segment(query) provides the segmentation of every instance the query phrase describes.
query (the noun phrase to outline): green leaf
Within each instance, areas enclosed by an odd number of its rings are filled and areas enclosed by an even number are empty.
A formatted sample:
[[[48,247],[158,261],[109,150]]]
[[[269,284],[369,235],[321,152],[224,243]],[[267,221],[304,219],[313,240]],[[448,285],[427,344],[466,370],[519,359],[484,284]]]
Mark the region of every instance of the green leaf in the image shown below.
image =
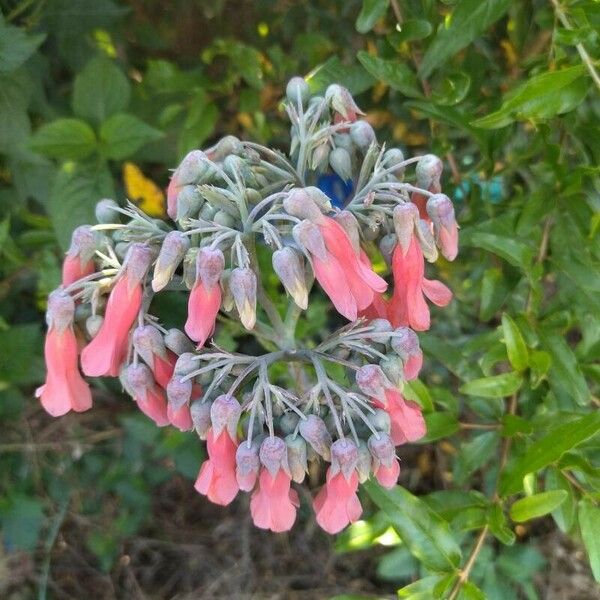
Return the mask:
[[[102,152],[107,158],[115,160],[121,160],[131,156],[139,149],[143,146],[162,138],[164,134],[160,131],[146,124],[133,115],[122,113],[112,116],[102,124],[100,131],[100,139],[102,146]]]
[[[509,526],[501,505],[497,504],[493,504],[489,509],[487,517],[487,522],[491,532],[502,544],[509,545],[514,544],[516,537],[514,533]]]
[[[517,522],[523,522],[543,516],[551,512],[560,506],[566,499],[568,495],[566,491],[562,490],[554,490],[538,493],[518,500],[511,505],[509,513],[512,519]]]
[[[486,596],[474,583],[470,581],[466,581],[462,586],[460,591],[457,597],[457,600],[486,600]]]
[[[333,56],[325,62],[314,69],[305,77],[313,93],[319,93],[332,83],[338,83],[344,86],[354,95],[362,93],[368,89],[373,85],[374,81],[373,77],[360,65],[355,63],[351,64],[344,64],[337,56]]]
[[[464,244],[467,245],[482,248],[499,256],[514,266],[527,270],[533,258],[533,252],[531,248],[522,242],[506,237],[490,233],[480,232],[473,233],[464,240]]]
[[[37,152],[53,158],[71,160],[79,160],[90,156],[96,149],[96,137],[94,132],[88,124],[78,119],[70,118],[61,118],[41,126],[33,135],[30,144],[32,149]]]
[[[389,0],[363,0],[362,9],[356,21],[356,28],[359,33],[364,34],[371,30],[377,22],[380,19],[384,16],[388,9],[389,5]]]
[[[536,389],[545,378],[552,364],[552,359],[549,353],[544,351],[537,350],[532,352],[529,357],[529,364],[531,372],[531,385],[532,389]]]
[[[37,354],[42,345],[42,340],[40,328],[37,323],[16,325],[8,329],[0,331],[0,377],[0,389],[8,384],[25,384],[40,383],[43,379],[44,369],[41,357]]]
[[[588,405],[590,393],[585,379],[579,367],[577,359],[563,337],[553,332],[542,329],[538,333],[541,342],[545,349],[550,355],[552,359],[552,364],[549,374],[550,383],[555,390],[575,400],[576,403],[582,406]]]
[[[579,504],[579,523],[582,537],[589,559],[591,568],[596,581],[600,581],[600,509],[596,506],[588,499],[584,497]]]
[[[59,242],[63,249],[68,249],[72,230],[79,225],[94,222],[94,211],[95,205],[100,199],[114,196],[112,177],[105,165],[100,167],[71,163],[65,163],[58,172],[49,198],[48,212]]]
[[[43,507],[40,500],[21,495],[9,496],[9,504],[0,507],[0,521],[2,525],[2,533],[3,541],[8,550],[22,549],[31,552],[35,549],[43,522]]]
[[[497,268],[489,268],[484,272],[481,283],[479,317],[481,321],[488,321],[493,317],[503,303],[508,293],[508,289],[501,269]]]
[[[461,556],[460,548],[452,536],[447,522],[431,509],[422,501],[403,488],[399,486],[391,490],[386,490],[369,480],[364,487],[374,502],[387,514],[391,523],[413,555],[426,567],[434,571],[446,571],[454,569],[460,564]]]
[[[367,71],[375,78],[400,91],[407,96],[412,97],[422,97],[417,78],[415,74],[405,62],[385,60],[372,55],[365,51],[360,51],[357,55],[358,59]]]
[[[517,371],[522,371],[526,369],[528,365],[528,350],[522,335],[518,327],[511,317],[506,312],[502,316],[502,329],[504,341],[506,347],[509,360],[513,368]]]
[[[0,13],[0,73],[6,73],[11,72],[17,69],[29,59],[46,38],[46,33],[34,34],[28,34],[24,29],[6,24]]]
[[[128,79],[118,66],[112,61],[105,57],[97,57],[90,60],[85,67],[76,77],[74,83],[72,104],[75,114],[79,117],[90,121],[98,125],[114,114],[123,111],[129,104],[131,91]]]
[[[481,378],[469,381],[462,385],[459,389],[460,392],[468,395],[477,396],[488,398],[501,398],[509,396],[518,391],[523,382],[522,376],[514,372]]]
[[[401,44],[411,41],[424,39],[431,35],[433,28],[430,22],[424,19],[409,19],[396,26],[396,30],[392,33],[387,38],[390,43],[396,50],[400,49]]]
[[[444,579],[442,576],[432,575],[413,582],[406,586],[405,586],[398,590],[398,596],[403,599],[410,600],[430,600],[436,597],[433,592],[435,587]]]
[[[500,109],[484,117],[471,122],[476,127],[494,129],[504,127],[516,120],[545,119],[570,111],[579,106],[587,93],[589,88],[589,82],[585,74],[585,68],[582,64],[555,71],[546,72],[531,78],[509,94],[504,100]]]
[[[417,443],[422,444],[426,444],[439,439],[451,436],[459,430],[459,425],[456,416],[448,412],[433,412],[424,415],[427,431],[426,436],[420,439]]]
[[[459,455],[454,463],[454,480],[457,485],[463,485],[468,479],[471,474],[491,460],[496,450],[499,440],[498,432],[490,431],[475,436],[467,442],[462,444]]]
[[[433,70],[459,51],[467,46],[504,14],[510,5],[510,0],[459,0],[450,16],[446,18],[424,55],[420,68],[421,77],[428,77]]]
[[[529,473],[533,473],[558,460],[564,453],[580,444],[596,434],[600,431],[600,412],[594,412],[554,427],[542,438],[536,441],[527,449],[525,453],[508,466],[501,478],[500,487],[500,493],[504,496],[519,491],[522,487],[522,480]]]
[[[546,474],[544,486],[546,490],[564,490],[567,495],[566,500],[552,512],[552,516],[560,529],[566,533],[570,532],[575,522],[577,510],[572,486],[559,469],[552,467],[548,467]]]
[[[446,73],[443,79],[432,91],[431,98],[436,104],[444,106],[451,106],[460,103],[468,94],[471,84],[471,77],[466,73],[462,71]]]

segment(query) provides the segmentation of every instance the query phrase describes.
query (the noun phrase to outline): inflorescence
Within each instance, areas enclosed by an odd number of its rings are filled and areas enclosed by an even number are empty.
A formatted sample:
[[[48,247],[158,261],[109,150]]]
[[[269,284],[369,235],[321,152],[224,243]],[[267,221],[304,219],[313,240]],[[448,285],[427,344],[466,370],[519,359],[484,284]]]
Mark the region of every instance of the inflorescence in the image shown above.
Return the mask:
[[[447,305],[453,295],[443,283],[425,278],[425,261],[434,262],[440,253],[450,261],[457,255],[457,227],[451,200],[439,189],[443,162],[432,154],[405,159],[401,150],[378,144],[375,133],[345,87],[330,85],[323,96],[311,96],[307,82],[295,77],[288,83],[285,109],[291,122],[291,147],[289,155],[227,135],[210,149],[190,151],[173,174],[167,192],[168,222],[151,218],[129,203],[124,209],[110,199],[97,203],[97,225],[77,227],[64,262],[62,285],[48,297],[46,349],[47,379],[36,393],[47,412],[55,416],[92,407],[91,390],[79,371],[90,377],[117,377],[143,413],[161,427],[171,425],[183,431],[195,430],[206,443],[208,458],[202,465],[194,487],[216,504],[228,505],[240,490],[251,492],[251,513],[256,526],[278,532],[292,528],[299,500],[290,482],[302,483],[308,472],[319,474],[319,461],[327,462],[326,482],[313,501],[318,525],[333,534],[361,515],[357,486],[373,475],[382,486],[394,487],[400,470],[395,446],[422,438],[426,429],[419,405],[402,397],[403,382],[417,377],[423,360],[416,332],[429,329],[430,317],[426,298],[438,306]],[[296,336],[296,324],[309,304],[315,279],[338,312],[350,322],[317,342],[302,345]],[[210,342],[217,321],[224,319],[250,332],[267,351],[259,357],[227,351]],[[183,329],[165,329],[150,312],[153,296],[167,289],[188,293],[188,314]],[[281,314],[262,283],[274,272],[290,299],[286,313]],[[260,272],[257,254],[266,250],[271,254],[272,272]],[[376,274],[372,260],[383,266]],[[414,164],[414,176],[404,173]]]

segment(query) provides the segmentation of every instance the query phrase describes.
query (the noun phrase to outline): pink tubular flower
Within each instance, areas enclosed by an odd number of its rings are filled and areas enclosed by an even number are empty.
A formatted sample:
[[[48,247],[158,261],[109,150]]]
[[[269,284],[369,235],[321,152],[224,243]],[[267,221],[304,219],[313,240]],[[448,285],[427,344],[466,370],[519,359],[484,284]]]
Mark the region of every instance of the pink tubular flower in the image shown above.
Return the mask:
[[[131,245],[124,262],[116,284],[110,294],[102,324],[97,334],[87,346],[82,350],[81,361],[83,372],[90,376],[118,376],[121,366],[127,354],[129,334],[141,307],[143,294],[142,283],[152,260],[152,253],[149,247],[139,242]]]
[[[424,275],[424,257],[416,236],[412,235],[407,251],[404,252],[401,244],[397,245],[393,253],[392,266],[394,281],[394,292],[390,302],[388,318],[394,327],[403,326],[408,326],[417,331],[424,331],[430,328],[430,315],[425,296],[432,302],[438,306],[445,306],[452,300],[452,292],[443,284],[436,280],[427,280]]]
[[[59,289],[51,293],[48,300],[47,320],[49,328],[46,336],[44,353],[47,370],[46,380],[44,384],[37,389],[35,395],[40,398],[41,404],[49,414],[56,417],[66,414],[70,410],[82,412],[92,407],[92,399],[89,386],[81,376],[78,367],[78,351],[77,342],[73,328],[73,321],[75,306],[73,299],[65,292]]]
[[[373,472],[380,485],[389,489],[393,488],[396,484],[400,473],[400,465],[395,453],[395,449],[393,441],[388,434],[380,432],[377,436],[373,435],[368,439],[368,446],[373,459]]]
[[[163,390],[157,385],[151,371],[146,365],[142,364],[135,365],[131,364],[125,370],[123,381],[126,388],[134,399],[142,412],[152,420],[157,426],[162,427],[169,424],[169,420],[167,416],[167,404]]]
[[[96,236],[88,224],[76,228],[73,232],[71,240],[71,245],[65,257],[62,268],[62,285],[66,287],[86,276],[92,274],[95,270],[93,258],[96,248]]]
[[[327,469],[326,483],[314,499],[313,505],[316,515],[317,522],[327,533],[336,534],[350,523],[358,520],[362,513],[362,508],[356,493],[359,481],[356,469],[358,462],[358,449],[354,443],[347,439],[340,439],[333,443],[331,450],[332,459],[331,466]]]
[[[191,339],[198,342],[198,347],[202,347],[207,339],[213,332],[222,297],[219,281],[224,268],[225,260],[222,252],[218,249],[200,248],[196,260],[196,280],[189,297],[188,306],[188,317],[184,329]]]
[[[390,435],[394,445],[398,445],[418,440],[426,434],[426,425],[420,407],[414,402],[405,400],[399,391],[392,389],[387,389],[385,393],[386,398],[386,402],[384,403],[374,399],[375,406],[382,408],[390,415],[391,429]]]
[[[168,384],[172,377],[174,370],[177,357],[174,353],[166,349],[163,337],[157,328],[151,325],[144,325],[136,328],[133,333],[133,344],[135,349],[152,371],[156,381],[162,388],[166,389]]]
[[[254,523],[257,527],[275,532],[282,532],[291,529],[296,517],[296,509],[299,505],[299,501],[296,491],[290,489],[291,477],[287,459],[287,448],[285,442],[279,437],[269,437],[262,442],[260,449],[260,459],[263,466],[259,476],[259,486],[252,495],[250,507]]]
[[[451,200],[444,194],[438,193],[428,199],[426,206],[427,212],[432,221],[436,243],[447,260],[452,261],[456,258],[458,251],[458,228],[455,217],[454,208]]]
[[[211,407],[211,427],[207,434],[207,451],[209,458],[202,465],[194,488],[200,493],[207,496],[214,503],[225,506],[233,500],[239,490],[239,485],[236,478],[236,451],[238,446],[236,432],[237,426],[241,412],[241,407],[235,398],[225,395],[221,395],[215,399]]]
[[[419,343],[418,336],[412,330],[407,327],[399,327],[394,333],[391,343],[392,347],[396,352],[402,361],[404,378],[408,380],[416,379],[423,365],[423,355]]]

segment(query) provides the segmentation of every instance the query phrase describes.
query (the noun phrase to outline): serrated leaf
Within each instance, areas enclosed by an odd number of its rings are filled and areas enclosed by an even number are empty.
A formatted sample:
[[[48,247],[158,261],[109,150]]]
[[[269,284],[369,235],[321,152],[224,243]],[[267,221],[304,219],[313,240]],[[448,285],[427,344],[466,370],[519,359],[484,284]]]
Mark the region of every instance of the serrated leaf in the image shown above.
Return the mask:
[[[69,160],[80,160],[89,156],[96,150],[97,146],[95,133],[89,125],[82,120],[70,118],[61,118],[40,127],[34,134],[31,139],[30,145],[33,150],[39,153],[53,158]]]
[[[420,97],[422,96],[416,75],[405,62],[385,60],[372,55],[365,51],[360,51],[357,55],[358,59],[364,67],[372,76],[409,97]]]
[[[528,350],[522,335],[518,327],[511,317],[506,312],[502,316],[502,329],[504,341],[506,347],[509,360],[513,368],[517,371],[522,371],[526,369],[528,365]]]
[[[522,487],[522,480],[529,473],[533,473],[558,460],[564,453],[580,444],[596,434],[600,431],[600,412],[595,412],[554,427],[543,437],[532,444],[523,455],[518,458],[504,470],[500,483],[500,493],[504,496],[519,491]]]
[[[460,548],[450,532],[448,523],[432,510],[422,501],[400,486],[390,490],[383,489],[376,483],[369,481],[363,485],[370,497],[387,515],[391,523],[413,555],[426,567],[435,571],[447,571],[455,568],[460,564],[461,554]]]
[[[389,6],[389,0],[363,0],[361,11],[356,21],[356,28],[359,33],[364,34],[371,30],[377,22],[380,19],[384,16]]]
[[[509,513],[512,519],[517,522],[523,522],[543,516],[551,512],[560,506],[566,499],[568,495],[566,491],[562,490],[551,490],[532,495],[518,500],[511,505]]]
[[[493,129],[506,126],[516,120],[545,119],[570,111],[580,105],[589,89],[589,82],[585,74],[585,68],[582,64],[555,71],[546,72],[531,78],[507,96],[498,110],[471,123],[476,127]]]
[[[126,109],[130,101],[131,87],[126,76],[114,62],[105,57],[97,57],[90,60],[83,69],[76,77],[74,82],[72,106],[75,114],[96,124],[101,124],[110,116]]]
[[[596,581],[600,581],[600,509],[596,506],[588,499],[584,497],[579,504],[579,523],[584,544],[586,549],[593,574]]]
[[[459,389],[460,392],[468,395],[477,396],[488,398],[501,398],[509,396],[518,391],[523,382],[522,376],[514,372],[481,378],[469,381],[462,385]]]
[[[445,20],[424,55],[420,67],[420,73],[422,77],[428,77],[435,68],[442,64],[459,51],[467,46],[503,15],[510,5],[510,0],[459,0],[451,14]]]
[[[133,115],[123,113],[112,116],[102,124],[100,131],[100,139],[102,146],[102,152],[107,158],[115,160],[121,160],[131,156],[144,145],[156,141],[164,136],[162,132],[146,124]]]

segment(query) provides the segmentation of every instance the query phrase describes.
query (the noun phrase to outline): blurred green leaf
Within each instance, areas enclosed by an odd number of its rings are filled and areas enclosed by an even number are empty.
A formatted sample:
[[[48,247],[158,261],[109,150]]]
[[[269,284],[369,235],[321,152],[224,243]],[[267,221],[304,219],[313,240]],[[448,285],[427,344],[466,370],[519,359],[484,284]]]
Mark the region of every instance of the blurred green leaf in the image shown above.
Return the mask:
[[[129,105],[131,90],[128,79],[118,66],[112,61],[105,57],[97,57],[90,60],[82,71],[75,77],[72,103],[75,114],[79,117],[90,121],[98,125],[103,123],[106,119],[116,113],[122,112]]]
[[[0,521],[2,525],[2,537],[4,543],[11,552],[18,549],[32,552],[37,544],[44,518],[43,506],[40,500],[32,497],[17,494],[8,498],[0,504]]]
[[[459,565],[461,556],[460,548],[452,536],[447,522],[429,508],[422,501],[399,486],[391,490],[385,490],[375,483],[368,481],[364,486],[369,495],[378,506],[386,513],[391,523],[413,555],[419,559],[425,566],[435,571],[446,571],[455,568]]]
[[[600,510],[589,498],[584,498],[579,503],[579,523],[582,537],[588,556],[592,570],[596,581],[600,581]]]
[[[541,517],[551,512],[560,506],[566,500],[568,495],[566,491],[562,490],[552,490],[539,493],[520,499],[513,503],[510,509],[510,515],[513,520],[517,522],[522,522]]]
[[[505,343],[509,360],[513,368],[517,371],[522,371],[526,369],[528,365],[528,350],[522,335],[518,327],[511,317],[507,313],[503,313],[502,318],[502,328],[504,343]]]
[[[502,475],[500,483],[500,493],[504,496],[519,491],[522,486],[522,479],[529,473],[535,472],[558,460],[563,454],[596,434],[600,431],[600,413],[596,412],[579,417],[569,422],[560,424],[550,429],[546,435],[532,444],[524,454],[507,467]]]
[[[459,0],[451,14],[447,17],[424,54],[419,70],[422,77],[428,77],[434,69],[442,64],[455,54],[468,45],[504,14],[510,5],[510,0]]]
[[[356,20],[356,28],[358,32],[364,34],[371,30],[380,18],[381,19],[386,13],[389,6],[389,0],[362,0],[362,8]]]
[[[585,74],[585,66],[577,65],[572,67],[540,74],[530,79],[508,95],[505,99],[500,109],[484,117],[473,121],[472,125],[483,128],[497,128],[504,127],[516,120],[525,120],[532,119],[537,120],[550,118],[556,115],[571,111],[579,105],[589,90],[589,82]]]
[[[40,326],[35,323],[17,325],[0,332],[0,378],[0,388],[10,384],[27,384],[40,383],[43,379],[44,370],[40,354],[40,350],[42,339]]]
[[[41,126],[32,136],[30,144],[33,150],[50,157],[59,159],[80,160],[90,156],[97,148],[97,143],[95,133],[87,123],[78,119],[68,118],[62,118]]]
[[[430,600],[435,597],[433,593],[434,588],[442,581],[443,577],[441,576],[432,575],[416,581],[398,590],[398,597],[409,600]]]
[[[408,97],[420,97],[422,96],[416,75],[405,62],[385,60],[361,50],[357,55],[358,59],[364,67],[374,78],[385,83],[391,87],[400,91]]]
[[[525,271],[529,268],[533,255],[532,249],[522,242],[506,237],[490,233],[476,232],[468,237],[463,236],[462,240],[465,245],[473,246],[484,249],[497,255],[504,259],[514,266],[519,267]]]
[[[326,87],[333,83],[338,83],[347,88],[352,94],[359,94],[365,91],[374,83],[374,79],[362,66],[355,63],[351,64],[344,64],[337,56],[333,56],[324,63],[318,66],[309,73],[306,78],[314,94],[324,91]]]
[[[102,152],[107,158],[115,160],[121,160],[131,156],[139,149],[145,145],[161,139],[164,135],[162,132],[146,124],[133,115],[122,113],[109,117],[102,125],[100,131],[100,141],[102,145]]]
[[[459,425],[456,416],[447,412],[433,412],[424,414],[427,431],[425,436],[415,443],[424,444],[453,435],[459,430]]]
[[[552,511],[552,516],[559,527],[564,532],[569,532],[572,528],[575,522],[577,509],[572,487],[567,479],[558,468],[551,467],[547,469],[545,480],[545,490],[563,490],[567,495],[566,500],[558,507]]]
[[[516,537],[514,533],[510,528],[501,505],[497,504],[493,504],[488,511],[487,522],[491,532],[502,544],[509,545],[514,544]]]
[[[408,19],[401,24],[397,24],[395,31],[388,35],[388,40],[398,51],[401,44],[411,41],[424,39],[431,35],[433,28],[430,22],[424,19]]]
[[[485,594],[471,581],[466,581],[462,586],[460,591],[457,597],[457,600],[487,600]]]
[[[7,24],[0,13],[0,73],[6,73],[11,72],[17,69],[26,61],[30,58],[46,38],[46,34],[42,33],[36,34],[28,34],[24,29]]]
[[[488,398],[500,398],[509,396],[518,391],[523,382],[522,376],[514,372],[476,379],[467,382],[459,388],[460,392],[468,395],[477,396]]]

